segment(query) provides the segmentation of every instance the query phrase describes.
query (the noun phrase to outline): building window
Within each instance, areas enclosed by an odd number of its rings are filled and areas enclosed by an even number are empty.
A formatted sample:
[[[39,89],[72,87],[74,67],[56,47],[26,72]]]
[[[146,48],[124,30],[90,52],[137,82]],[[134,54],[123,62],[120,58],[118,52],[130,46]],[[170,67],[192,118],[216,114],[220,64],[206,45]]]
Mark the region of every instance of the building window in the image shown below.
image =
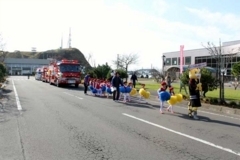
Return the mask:
[[[237,57],[237,62],[239,62],[240,61],[240,57]]]
[[[185,57],[185,65],[190,65],[191,63],[191,56],[187,57]]]
[[[166,58],[166,60],[165,65],[171,65],[171,58]]]
[[[201,63],[201,59],[199,58],[195,58],[195,64]]]
[[[212,62],[212,58],[208,57],[207,60],[207,65],[210,65]]]
[[[180,57],[178,57],[178,65],[180,65]],[[183,66],[184,64],[184,56],[183,58]]]
[[[216,63],[216,59],[214,58],[212,58],[212,63]]]
[[[172,58],[172,65],[177,65],[177,58]]]
[[[216,63],[212,63],[210,66],[210,67],[215,68],[217,67]]]

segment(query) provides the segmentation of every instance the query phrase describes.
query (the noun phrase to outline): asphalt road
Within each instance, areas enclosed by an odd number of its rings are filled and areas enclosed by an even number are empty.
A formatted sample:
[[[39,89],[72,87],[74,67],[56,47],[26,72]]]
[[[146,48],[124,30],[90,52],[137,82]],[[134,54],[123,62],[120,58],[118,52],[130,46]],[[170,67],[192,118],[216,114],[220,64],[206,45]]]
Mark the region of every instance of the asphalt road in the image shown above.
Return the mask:
[[[9,83],[2,99],[4,106],[0,113],[0,160],[116,160],[204,160],[240,160],[240,119],[236,118],[226,117],[204,113],[200,113],[201,119],[196,121],[188,118],[185,109],[174,107],[175,115],[168,113],[161,115],[155,102],[151,105],[147,104],[139,104],[135,103],[127,104],[113,102],[111,99],[92,97],[83,94],[82,88],[77,89],[73,88],[60,88],[35,80],[32,76],[30,80],[25,77],[9,77]],[[17,101],[15,95],[14,88],[16,89],[17,95]]]

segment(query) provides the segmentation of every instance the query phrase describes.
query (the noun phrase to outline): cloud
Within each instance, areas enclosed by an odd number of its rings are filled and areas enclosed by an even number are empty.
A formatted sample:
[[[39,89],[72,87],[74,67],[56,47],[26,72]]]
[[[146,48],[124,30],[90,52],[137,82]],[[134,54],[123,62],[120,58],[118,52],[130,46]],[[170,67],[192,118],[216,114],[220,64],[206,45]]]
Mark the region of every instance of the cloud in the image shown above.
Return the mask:
[[[166,14],[166,12],[170,7],[168,3],[166,2],[168,1],[162,0],[153,0],[152,4],[153,8],[153,9],[158,16],[160,16],[164,14],[165,12]]]
[[[166,11],[171,10],[171,6],[165,0],[153,0],[151,6],[154,14],[134,9],[127,4],[121,3],[115,3],[111,5],[106,5],[104,0],[70,0],[66,1],[62,0],[59,1],[53,0],[46,1],[34,0],[34,2],[27,0],[19,2],[11,0],[6,0],[3,5],[0,5],[0,28],[9,39],[8,44],[15,49],[25,50],[29,49],[33,46],[37,46],[37,50],[43,50],[60,47],[61,34],[63,33],[64,43],[64,47],[67,47],[69,27],[71,27],[72,33],[72,46],[80,49],[85,54],[92,53],[97,63],[102,64],[106,62],[110,63],[116,58],[118,54],[139,53],[140,61],[138,65],[132,66],[132,68],[139,68],[146,67],[150,68],[152,64],[158,68],[161,68],[161,56],[163,52],[175,51],[179,50],[179,45],[184,44],[186,49],[201,48],[201,42],[218,40],[220,38],[230,40],[234,36],[222,31],[222,29],[214,25],[195,25],[183,23],[180,21],[171,21],[163,17]],[[10,7],[14,12],[8,12]],[[11,5],[14,1],[15,5]]]
[[[212,12],[206,9],[202,9],[190,8],[186,7],[186,10],[193,14],[197,16],[202,20],[206,22],[211,25],[223,25],[232,30],[239,31],[240,29],[240,25],[239,27],[240,21],[240,16],[235,15],[231,13],[227,13],[225,14],[218,12]]]

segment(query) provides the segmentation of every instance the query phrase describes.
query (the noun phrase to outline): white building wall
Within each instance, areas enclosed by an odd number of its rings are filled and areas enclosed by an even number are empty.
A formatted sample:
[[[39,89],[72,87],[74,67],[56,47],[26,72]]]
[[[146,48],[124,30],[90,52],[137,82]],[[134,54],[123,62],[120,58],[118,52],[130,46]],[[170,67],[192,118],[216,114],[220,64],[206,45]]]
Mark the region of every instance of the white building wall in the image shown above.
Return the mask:
[[[184,49],[183,55],[184,57],[188,57],[191,56],[191,64],[194,64],[195,62],[195,57],[210,56],[209,51],[205,48],[199,48],[201,49],[185,50]],[[225,46],[222,46],[222,51],[223,49],[222,53],[224,54],[235,53],[239,53],[240,56],[240,40],[238,41],[234,41],[227,43],[229,42],[223,42],[225,43]],[[176,51],[172,52],[167,52],[162,54],[165,55],[166,59],[169,58],[175,58],[180,57],[180,51]],[[226,45],[227,44],[234,44],[232,45]]]

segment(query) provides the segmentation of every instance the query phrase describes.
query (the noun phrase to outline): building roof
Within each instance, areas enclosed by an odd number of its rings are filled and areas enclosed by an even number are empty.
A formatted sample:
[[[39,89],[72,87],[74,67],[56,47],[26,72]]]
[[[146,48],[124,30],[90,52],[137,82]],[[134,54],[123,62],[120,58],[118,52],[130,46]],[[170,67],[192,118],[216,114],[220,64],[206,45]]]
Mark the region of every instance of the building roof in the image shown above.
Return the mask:
[[[6,58],[4,61],[4,63],[9,64],[45,64],[43,65],[49,64],[50,60],[44,59],[38,59],[22,58]]]

